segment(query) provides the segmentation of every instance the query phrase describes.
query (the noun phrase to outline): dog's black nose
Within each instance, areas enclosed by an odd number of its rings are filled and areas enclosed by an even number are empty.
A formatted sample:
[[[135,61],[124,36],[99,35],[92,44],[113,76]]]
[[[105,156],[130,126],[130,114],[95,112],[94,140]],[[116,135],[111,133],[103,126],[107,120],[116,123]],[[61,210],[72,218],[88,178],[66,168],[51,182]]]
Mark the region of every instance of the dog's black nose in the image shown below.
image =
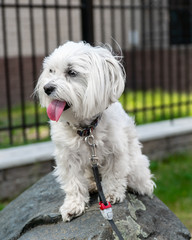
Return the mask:
[[[47,95],[49,95],[55,90],[55,86],[52,85],[48,83],[48,85],[47,83],[44,87],[44,90]]]

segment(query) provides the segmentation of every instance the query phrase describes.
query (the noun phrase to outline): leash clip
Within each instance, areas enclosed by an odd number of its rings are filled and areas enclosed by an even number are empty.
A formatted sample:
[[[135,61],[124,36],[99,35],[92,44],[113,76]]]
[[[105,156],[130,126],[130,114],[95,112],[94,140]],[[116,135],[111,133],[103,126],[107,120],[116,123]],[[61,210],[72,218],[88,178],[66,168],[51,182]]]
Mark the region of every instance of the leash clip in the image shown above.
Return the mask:
[[[91,149],[91,158],[90,158],[92,165],[98,165],[98,159],[96,155],[96,145],[94,141],[94,137],[91,133],[89,136],[85,137],[85,140],[90,147]]]
[[[112,206],[111,206],[110,202],[107,202],[108,204],[106,207],[102,201],[100,203],[99,201],[100,209],[101,213],[103,217],[107,220],[112,220],[113,218]]]

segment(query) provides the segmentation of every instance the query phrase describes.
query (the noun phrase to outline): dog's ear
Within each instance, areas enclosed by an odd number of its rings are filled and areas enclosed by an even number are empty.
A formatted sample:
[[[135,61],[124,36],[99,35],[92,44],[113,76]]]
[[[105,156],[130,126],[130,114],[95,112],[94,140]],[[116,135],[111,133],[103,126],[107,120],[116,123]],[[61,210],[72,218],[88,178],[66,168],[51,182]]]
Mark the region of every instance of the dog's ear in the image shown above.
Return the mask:
[[[125,71],[123,66],[117,58],[111,55],[112,56],[105,59],[108,73],[107,73],[111,87],[111,95],[110,93],[111,102],[113,102],[117,101],[123,92],[124,91],[125,81]]]
[[[88,118],[90,115],[93,116],[99,113],[104,111],[110,104],[116,102],[124,91],[125,80],[125,76],[124,69],[120,62],[118,57],[113,56],[110,50],[102,47],[91,48],[92,51],[87,52],[86,56],[86,60],[89,64],[87,65],[90,67],[89,74],[89,78],[87,82],[87,86],[86,91],[84,95],[83,101],[84,111],[83,115]]]

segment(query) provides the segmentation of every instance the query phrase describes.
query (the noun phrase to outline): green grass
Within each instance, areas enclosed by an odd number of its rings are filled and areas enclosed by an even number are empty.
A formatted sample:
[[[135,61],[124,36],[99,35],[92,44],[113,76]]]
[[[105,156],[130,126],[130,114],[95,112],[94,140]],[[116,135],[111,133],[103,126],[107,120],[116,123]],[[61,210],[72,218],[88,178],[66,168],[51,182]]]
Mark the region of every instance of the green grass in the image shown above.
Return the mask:
[[[165,203],[178,217],[185,225],[190,231],[192,234],[192,152],[188,152],[186,153],[180,153],[170,156],[166,158],[161,161],[155,161],[151,162],[151,169],[153,174],[155,175],[157,187],[155,190],[155,195]]]
[[[137,92],[128,91],[121,96],[120,101],[125,109],[129,114],[134,116],[137,124],[141,124],[170,119],[189,116],[192,116],[192,92],[188,93],[183,93],[163,91],[158,89],[153,91],[148,90],[144,92],[142,91],[135,91]],[[142,110],[145,109],[145,111]]]
[[[24,112],[25,118],[25,123],[28,124],[33,124],[35,121],[35,104],[32,102],[28,102],[26,103],[25,104],[25,108]],[[22,114],[21,105],[16,105],[11,108],[11,116],[13,120],[12,123],[13,126],[17,126],[21,124],[22,124]],[[8,116],[7,109],[0,109],[0,126],[7,127],[8,127]],[[39,114],[39,123],[44,122],[47,120],[46,111],[43,107],[42,109],[38,104],[37,106],[37,110]]]
[[[0,148],[3,148],[13,146],[36,142],[37,137],[37,133],[36,128],[32,125],[34,125],[36,121],[35,116],[36,116],[35,111],[36,111],[35,106],[33,102],[29,102],[25,104],[24,119],[26,127],[25,129],[26,141],[24,141],[23,135],[23,131],[21,126],[23,123],[21,106],[13,106],[11,109],[12,126],[16,128],[11,131],[12,132],[13,140],[13,145],[10,145],[9,138],[9,131],[7,130],[0,131]],[[41,125],[43,122],[44,126],[39,126],[38,132],[39,136],[39,141],[44,141],[49,139],[49,129],[48,124],[45,124],[49,121],[48,120],[46,112],[46,109],[42,108],[39,106],[37,106],[38,116],[39,116],[38,123]],[[0,112],[0,127],[8,127],[8,116],[7,109],[1,109]]]
[[[8,201],[4,202],[0,202],[0,211],[10,202]]]

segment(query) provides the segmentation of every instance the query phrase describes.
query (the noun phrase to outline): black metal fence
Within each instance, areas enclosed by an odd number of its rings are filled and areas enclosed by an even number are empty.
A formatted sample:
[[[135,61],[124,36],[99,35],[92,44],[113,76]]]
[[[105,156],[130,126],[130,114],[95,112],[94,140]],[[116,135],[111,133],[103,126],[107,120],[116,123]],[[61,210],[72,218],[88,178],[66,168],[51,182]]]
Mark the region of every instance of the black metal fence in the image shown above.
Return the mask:
[[[125,92],[120,100],[127,111],[135,116],[137,124],[192,115],[192,96],[191,91],[192,81],[191,55],[192,51],[192,5],[191,0],[70,0],[0,0],[0,146],[4,147],[47,139],[49,135],[46,114],[31,97],[32,93],[40,72],[42,59],[52,51],[57,46],[68,40],[80,41],[84,40],[92,44],[109,43],[118,52],[118,44],[122,47],[124,58],[124,63],[127,75],[127,79]]]

